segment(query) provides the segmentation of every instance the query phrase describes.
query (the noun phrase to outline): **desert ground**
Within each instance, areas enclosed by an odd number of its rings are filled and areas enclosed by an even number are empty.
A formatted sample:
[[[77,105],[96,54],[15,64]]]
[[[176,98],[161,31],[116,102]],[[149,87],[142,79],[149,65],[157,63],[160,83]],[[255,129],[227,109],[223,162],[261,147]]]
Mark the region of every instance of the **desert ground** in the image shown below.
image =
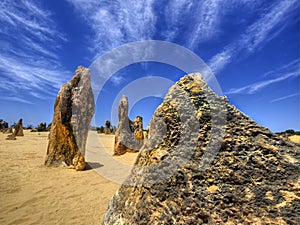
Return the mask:
[[[93,133],[95,139],[89,139],[91,143],[87,144],[87,153],[86,158],[90,165],[90,169],[80,172],[71,169],[61,168],[48,168],[43,165],[46,153],[48,132],[30,132],[26,130],[24,137],[17,137],[17,140],[5,140],[6,134],[0,134],[0,171],[1,175],[0,188],[0,224],[101,224],[102,219],[107,208],[109,200],[120,186],[119,178],[113,177],[110,173],[125,176],[130,170],[117,169],[117,165],[124,165],[130,167],[135,161],[137,153],[130,153],[116,157],[112,157],[114,135],[101,135]],[[295,141],[299,140],[299,136],[294,136]]]
[[[0,188],[0,224],[101,224],[102,219],[107,208],[109,200],[120,186],[121,184],[103,176],[97,172],[97,168],[104,170],[109,167],[110,162],[106,160],[112,156],[114,137],[113,135],[96,135],[102,144],[94,147],[94,151],[98,151],[107,155],[107,158],[103,157],[98,163],[89,156],[89,160],[93,161],[89,169],[81,172],[78,172],[72,169],[60,168],[48,168],[43,165],[46,153],[48,132],[30,132],[26,129],[23,137],[17,137],[17,140],[5,140],[6,134],[0,134],[0,171],[1,175]],[[131,166],[134,162],[137,155],[136,153],[132,153],[112,158],[118,162]]]
[[[300,143],[300,135],[291,135],[290,137],[289,135],[289,140],[295,143]]]

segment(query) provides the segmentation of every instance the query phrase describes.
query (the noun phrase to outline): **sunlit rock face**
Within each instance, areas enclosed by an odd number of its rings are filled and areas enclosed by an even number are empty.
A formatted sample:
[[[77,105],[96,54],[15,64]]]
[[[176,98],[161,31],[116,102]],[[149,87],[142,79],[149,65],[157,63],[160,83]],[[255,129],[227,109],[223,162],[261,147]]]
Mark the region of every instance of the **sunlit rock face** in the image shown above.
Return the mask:
[[[226,224],[298,224],[299,207],[298,154],[298,148],[293,144],[280,138],[265,127],[260,126],[229,103],[226,98],[217,96],[208,86],[200,74],[191,74],[184,77],[170,89],[161,105],[157,108],[151,121],[148,138],[141,150],[131,174],[110,201],[104,220],[104,224]]]
[[[49,136],[49,140],[45,165],[50,166],[60,166],[60,165],[73,167],[77,170],[83,170],[85,167],[85,163],[84,156],[87,137],[91,120],[94,114],[94,109],[95,107],[93,94],[90,81],[90,70],[79,65],[72,79],[61,87],[55,102],[54,109],[54,115]]]

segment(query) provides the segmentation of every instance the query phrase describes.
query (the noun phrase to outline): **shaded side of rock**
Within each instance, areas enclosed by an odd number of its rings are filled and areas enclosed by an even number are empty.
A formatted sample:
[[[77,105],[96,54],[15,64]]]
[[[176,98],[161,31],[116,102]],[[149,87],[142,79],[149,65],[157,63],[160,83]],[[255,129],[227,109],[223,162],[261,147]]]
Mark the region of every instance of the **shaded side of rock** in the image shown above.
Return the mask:
[[[293,143],[283,140],[268,129],[259,125],[228,103],[226,98],[217,96],[209,88],[200,74],[191,74],[183,78],[171,87],[163,102],[156,110],[150,124],[148,138],[140,152],[131,174],[110,201],[104,220],[104,224],[250,224],[298,224],[299,206],[300,201],[299,192],[299,150]]]
[[[94,99],[90,81],[90,73],[89,69],[79,66],[76,70],[75,74],[71,80],[63,85],[60,90],[56,99],[54,107],[54,114],[49,135],[49,141],[47,150],[47,154],[45,162],[45,166],[66,166],[73,167],[77,170],[83,170],[85,166],[85,162],[84,158],[86,142],[90,123],[94,113]]]
[[[137,152],[140,150],[144,143],[143,127],[142,118],[141,116],[136,116],[135,120],[131,121],[128,116],[128,99],[126,96],[122,96],[122,97],[119,103],[119,109],[118,107],[119,113],[118,112],[119,118],[119,122],[118,127],[115,133],[114,155],[121,155],[126,153],[127,152]]]

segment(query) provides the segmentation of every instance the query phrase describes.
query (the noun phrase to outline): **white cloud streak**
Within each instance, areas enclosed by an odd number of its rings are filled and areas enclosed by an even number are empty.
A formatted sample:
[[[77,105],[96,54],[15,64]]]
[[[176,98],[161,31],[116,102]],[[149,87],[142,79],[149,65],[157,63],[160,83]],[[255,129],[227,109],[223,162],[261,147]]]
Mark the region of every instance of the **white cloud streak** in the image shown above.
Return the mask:
[[[299,96],[299,93],[296,93],[288,95],[278,98],[274,99],[271,101],[269,102],[272,103],[284,100],[294,97]]]
[[[115,0],[111,1],[103,0],[92,0],[88,1],[78,0],[68,0],[87,22],[91,27],[95,34],[91,48],[92,52],[100,54],[106,51],[125,43],[135,41],[151,39],[155,31],[155,26],[156,18],[153,11],[153,6],[154,0]]]
[[[25,96],[31,98],[38,98],[42,99],[50,95],[65,81],[64,75],[68,76],[71,72],[64,70],[59,60],[60,58],[58,54],[60,43],[66,41],[66,38],[59,32],[50,12],[44,9],[34,1],[28,0],[13,1],[5,0],[0,2],[0,20],[1,24],[0,37],[1,37],[0,46],[2,50],[0,57],[0,69],[1,75],[0,79],[1,83],[0,90],[1,99],[15,101],[30,104],[33,102],[25,99]]]
[[[219,38],[219,34],[223,32],[222,23],[226,15],[239,7],[247,8],[254,12],[259,4],[258,1],[242,0],[229,0],[225,1],[219,0],[165,0],[163,1],[153,0],[66,0],[73,6],[77,13],[83,17],[94,33],[94,37],[90,38],[92,42],[90,46],[91,51],[97,55],[103,54],[106,51],[125,43],[150,39],[160,37],[165,40],[175,42],[178,40],[185,40],[181,44],[193,50],[197,49],[199,44]],[[220,52],[211,59],[210,64],[214,70],[219,71],[225,66],[246,47],[246,51],[250,52],[259,47],[261,43],[274,37],[283,29],[284,19],[292,7],[296,0],[287,0],[283,1],[279,0],[261,18],[248,27],[238,40],[226,47],[224,51]],[[162,31],[160,27],[156,27],[163,21],[164,25]],[[271,32],[276,28],[278,33]]]
[[[231,7],[223,7],[232,4],[244,4],[248,6],[247,1],[233,0],[228,1],[216,0],[167,0],[163,1],[153,0],[113,0],[109,1],[105,0],[67,0],[86,21],[94,33],[94,37],[92,38],[91,51],[99,55],[106,51],[125,43],[150,39],[160,37],[165,40],[174,42],[177,39],[184,39],[183,45],[192,49],[196,49],[199,43],[217,38],[221,28],[220,24],[225,13],[225,9],[231,11]],[[163,29],[157,26],[163,21],[164,25]]]
[[[0,100],[3,99],[1,100],[11,101],[23,103],[28,104],[33,104],[33,102],[31,101],[29,101],[25,99],[19,97],[13,96],[0,96]]]
[[[220,19],[221,1],[219,0],[208,0],[204,1],[197,1],[197,3],[195,7],[197,9],[195,13],[193,13],[194,17],[194,24],[190,24],[192,25],[190,32],[190,36],[188,40],[188,47],[192,49],[196,47],[199,42],[202,42],[216,37],[219,27]]]
[[[233,57],[233,53],[232,50],[226,50],[224,51],[219,53],[214,56],[209,62],[209,66],[212,71],[216,74],[223,69],[226,65],[230,63]]]
[[[287,79],[296,77],[299,75],[298,70],[297,72],[291,73],[272,79],[263,81],[248,85],[244,87],[240,88],[231,89],[225,94],[243,94],[241,93],[248,94],[253,94],[262,89],[272,84],[277,83],[283,81]]]
[[[265,13],[260,18],[247,28],[245,32],[238,39],[232,43],[226,46],[223,51],[217,54],[209,61],[209,65],[214,73],[218,73],[228,64],[242,54],[246,55],[252,53],[261,47],[265,43],[271,40],[277,36],[285,27],[289,22],[289,17],[296,11],[298,2],[295,0],[279,0],[272,4],[272,7]]]
[[[268,72],[268,76],[272,74],[272,78],[268,79],[238,88],[234,88],[229,90],[224,94],[253,94],[266,87],[273,84],[297,77],[299,77],[299,71],[297,67],[294,66],[300,61],[296,60],[295,60],[283,66],[276,71],[272,71]]]

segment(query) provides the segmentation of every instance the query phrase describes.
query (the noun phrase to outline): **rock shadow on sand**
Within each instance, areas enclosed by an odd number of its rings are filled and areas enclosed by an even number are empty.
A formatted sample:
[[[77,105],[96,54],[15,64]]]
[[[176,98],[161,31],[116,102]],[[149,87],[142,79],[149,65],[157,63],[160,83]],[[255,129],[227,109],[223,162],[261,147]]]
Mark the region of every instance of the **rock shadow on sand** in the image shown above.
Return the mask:
[[[89,170],[96,169],[103,167],[105,165],[95,162],[87,162],[85,169],[85,170]]]

